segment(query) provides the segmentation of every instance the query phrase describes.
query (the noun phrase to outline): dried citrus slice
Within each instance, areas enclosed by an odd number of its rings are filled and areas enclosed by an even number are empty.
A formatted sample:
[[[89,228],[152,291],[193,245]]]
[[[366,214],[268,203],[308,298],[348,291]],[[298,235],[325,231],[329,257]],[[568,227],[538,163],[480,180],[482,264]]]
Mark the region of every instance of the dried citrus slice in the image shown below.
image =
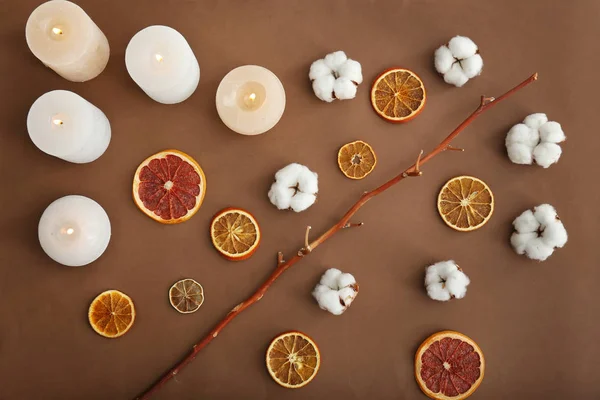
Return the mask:
[[[261,237],[259,226],[253,215],[243,209],[235,208],[226,208],[218,213],[213,219],[211,223],[210,232],[213,244],[218,251],[226,258],[233,261],[243,260],[248,258],[257,250]]]
[[[426,93],[424,85],[421,79],[413,72],[409,70],[400,68],[393,68],[383,72],[375,81],[372,87],[371,94],[371,103],[376,113],[387,121],[397,123],[406,122],[417,116],[422,110],[426,102]]]
[[[151,218],[162,223],[171,224],[183,222],[189,219],[197,212],[203,201],[206,190],[206,180],[203,170],[193,158],[179,150],[164,150],[145,159],[136,170],[133,182],[133,197],[138,208]]]
[[[280,335],[273,340],[269,346],[266,355],[266,363],[268,371],[274,380],[280,385],[287,388],[299,388],[305,386],[314,378],[318,371],[320,366],[320,353],[318,347],[312,339],[303,333],[297,332],[289,332]]]
[[[486,224],[493,214],[494,208],[494,199],[493,194],[488,186],[484,182],[477,178],[468,176],[460,176],[451,179],[443,186],[438,196],[438,210],[444,221],[447,225],[458,231],[471,231],[479,228]]]
[[[134,322],[136,313],[132,299],[125,294],[117,290],[108,290],[98,295],[92,302],[89,308],[88,315],[89,322],[94,330],[99,334],[108,338],[115,338],[124,335],[132,326]]]
[[[354,179],[362,179],[372,172],[376,165],[377,161],[375,153],[370,145],[365,142],[359,140],[347,144],[341,147],[338,153],[338,165],[343,174],[349,178]]]
[[[485,363],[483,353],[477,344],[470,338],[460,333],[452,331],[443,331],[434,334],[424,341],[418,349],[415,358],[415,378],[422,391],[430,398],[444,400],[459,400],[467,398],[477,389],[484,377]]]
[[[169,291],[169,299],[172,306],[181,313],[192,313],[198,310],[203,303],[204,299],[203,287],[193,279],[188,278],[180,280],[173,284]]]

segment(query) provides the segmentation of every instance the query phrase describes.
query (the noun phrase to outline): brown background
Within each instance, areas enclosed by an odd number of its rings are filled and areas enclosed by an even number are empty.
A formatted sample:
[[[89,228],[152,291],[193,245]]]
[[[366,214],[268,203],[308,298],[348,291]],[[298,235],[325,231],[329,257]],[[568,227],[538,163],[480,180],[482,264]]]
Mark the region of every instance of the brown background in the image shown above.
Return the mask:
[[[24,36],[25,21],[39,0],[0,0],[0,120],[2,181],[0,255],[0,399],[125,399],[134,397],[177,360],[230,309],[251,292],[274,269],[276,251],[292,254],[301,244],[306,224],[317,234],[331,225],[360,195],[413,162],[419,150],[432,148],[476,107],[480,94],[497,95],[538,70],[541,80],[479,118],[455,143],[467,152],[443,154],[427,165],[423,178],[406,181],[366,206],[358,215],[365,227],[341,233],[281,277],[261,302],[240,316],[182,373],[159,393],[156,399],[423,399],[413,377],[413,355],[421,340],[439,329],[456,329],[474,338],[486,354],[486,377],[474,399],[600,399],[598,296],[598,155],[598,45],[600,5],[597,1],[278,1],[79,1],[109,39],[112,55],[106,71],[83,85],[69,82],[47,69],[28,51]],[[105,155],[89,165],[74,165],[41,153],[30,141],[25,125],[27,110],[37,97],[51,89],[71,89],[102,109],[111,121],[113,139]],[[130,79],[124,65],[124,50],[131,36],[152,23],[173,26],[187,38],[202,68],[199,89],[186,102],[171,106],[154,103]],[[208,183],[207,197],[195,218],[179,226],[161,226],[138,211],[130,198],[132,174],[145,157],[164,148],[178,148],[194,156],[204,168]],[[53,263],[38,246],[37,224],[42,211],[51,201],[68,194],[83,194],[97,200],[110,215],[113,238],[104,256],[84,268],[70,268]],[[277,74],[285,86],[288,103],[282,121],[271,131],[259,137],[244,137],[231,132],[219,121],[213,101],[218,83],[229,70],[243,64],[260,64]],[[496,197],[496,212],[487,226],[473,233],[457,233],[443,224],[434,207],[438,190],[448,177],[470,173],[488,182]],[[323,358],[321,370],[311,385],[296,391],[279,388],[264,368],[264,352],[271,338],[290,328],[306,332],[318,342]],[[562,124],[568,137],[560,162],[549,169],[512,165],[505,154],[504,137],[509,128],[531,112],[544,112]],[[370,108],[370,83],[380,71],[395,65],[411,68],[423,77],[429,100],[423,114],[409,124],[396,126],[379,119]],[[512,220],[524,210],[546,201],[556,206],[570,234],[569,244],[541,265],[515,254],[509,243]],[[220,257],[209,242],[208,225],[213,214],[227,205],[250,209],[261,223],[264,236],[260,250],[248,262],[230,263]],[[310,62],[340,48],[362,63],[365,80],[355,100],[325,104],[313,96],[307,77]],[[320,174],[319,203],[301,214],[277,211],[266,197],[274,173],[289,162],[301,162]],[[470,35],[480,47],[485,61],[484,74],[460,89],[445,84],[432,67],[433,50],[455,34]],[[89,303],[101,290],[120,289],[134,298],[138,315],[133,329],[121,339],[107,340],[94,333],[85,318]],[[362,290],[349,312],[337,318],[319,309],[309,293],[327,267],[337,267],[356,275]],[[448,303],[430,301],[423,288],[424,267],[434,261],[455,258],[473,281],[465,299]],[[380,158],[376,170],[364,181],[350,181],[337,170],[336,153],[341,144],[360,138],[371,143]],[[198,313],[180,316],[167,302],[167,290],[174,281],[190,276],[203,284],[208,299]]]

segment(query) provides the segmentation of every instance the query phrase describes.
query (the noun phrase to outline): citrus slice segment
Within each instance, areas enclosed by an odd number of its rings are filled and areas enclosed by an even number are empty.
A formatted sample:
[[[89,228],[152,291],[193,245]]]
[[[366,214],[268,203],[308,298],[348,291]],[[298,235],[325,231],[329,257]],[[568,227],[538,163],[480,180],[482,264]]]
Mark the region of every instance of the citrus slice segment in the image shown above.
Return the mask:
[[[90,324],[95,331],[102,336],[109,338],[116,338],[125,334],[132,326],[134,322],[136,313],[132,299],[125,294],[117,290],[108,290],[98,295],[92,302],[88,311],[88,317]]]
[[[397,68],[393,68],[385,71],[379,75],[373,84],[371,92],[371,103],[376,113],[387,121],[397,123],[406,122],[417,116],[422,110],[426,102],[426,93],[424,85],[421,79],[413,72],[407,69]]]
[[[173,224],[186,221],[196,213],[202,204],[206,190],[206,179],[203,171],[199,164],[190,156],[178,150],[165,150],[150,156],[140,164],[135,173],[133,184],[133,197],[136,204],[141,211],[156,221],[167,224]]]
[[[299,388],[305,386],[314,379],[320,367],[320,352],[315,342],[308,336],[300,332],[289,332],[282,334],[274,339],[269,346],[266,353],[266,362],[267,368],[272,378],[280,385],[287,388]]]
[[[178,312],[186,314],[188,313],[192,313],[198,310],[204,301],[204,294],[202,286],[193,279],[187,278],[178,281],[172,285],[169,291],[169,299],[171,304]]]
[[[375,153],[370,145],[363,141],[359,140],[347,144],[341,147],[338,153],[338,165],[343,174],[350,179],[362,179],[372,172],[376,165],[377,161]]]
[[[420,388],[429,398],[444,400],[458,400],[467,399],[478,387],[484,378],[485,363],[483,353],[477,344],[470,338],[460,333],[453,331],[443,331],[434,334],[424,341],[417,350],[415,358],[415,377]]]
[[[261,239],[261,235],[259,226],[254,216],[247,211],[237,208],[226,208],[218,213],[212,220],[210,231],[212,242],[216,249],[226,258],[233,261],[239,261],[244,260],[252,256],[257,249]]]
[[[460,176],[451,179],[443,186],[438,195],[438,211],[445,223],[452,228],[459,231],[472,231],[481,227],[487,223],[493,214],[494,208],[494,196],[487,184],[477,178],[469,176]]]

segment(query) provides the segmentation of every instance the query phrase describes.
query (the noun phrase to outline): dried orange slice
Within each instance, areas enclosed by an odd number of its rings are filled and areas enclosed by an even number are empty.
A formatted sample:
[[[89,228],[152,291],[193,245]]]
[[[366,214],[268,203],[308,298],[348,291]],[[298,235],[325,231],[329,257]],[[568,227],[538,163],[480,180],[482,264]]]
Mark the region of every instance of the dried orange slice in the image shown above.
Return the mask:
[[[371,94],[371,103],[376,113],[387,121],[397,123],[406,122],[417,116],[422,110],[426,102],[426,93],[424,85],[421,79],[413,72],[407,69],[397,68],[393,68],[383,72],[375,81],[372,87]]]
[[[226,208],[218,213],[212,220],[211,225],[210,232],[213,244],[218,251],[226,258],[233,261],[240,261],[249,258],[258,248],[261,238],[260,229],[258,223],[252,214],[242,209],[236,208]]]
[[[304,386],[314,379],[320,367],[320,353],[318,348],[314,341],[306,335],[300,332],[290,332],[282,334],[274,339],[269,346],[266,355],[266,363],[268,371],[274,380],[280,385],[287,388],[299,388]]]
[[[169,299],[171,304],[178,312],[186,314],[187,313],[192,313],[198,310],[203,303],[204,299],[203,287],[193,279],[188,278],[180,280],[173,284],[169,291]]]
[[[141,211],[156,221],[167,224],[173,224],[186,221],[196,213],[202,204],[206,190],[206,180],[203,170],[193,158],[179,150],[165,150],[150,156],[140,164],[135,173],[133,184],[133,197],[136,204]]]
[[[338,153],[338,165],[343,174],[350,179],[362,179],[372,172],[376,165],[377,159],[375,153],[370,145],[363,141],[359,140],[347,144],[341,147]]]
[[[444,221],[447,225],[458,231],[472,231],[481,227],[486,224],[493,214],[494,208],[494,197],[489,187],[484,182],[477,178],[468,176],[460,176],[451,179],[443,186],[438,196],[438,210]]]
[[[88,319],[93,329],[99,334],[108,338],[116,338],[125,334],[132,326],[134,322],[136,313],[132,299],[125,294],[117,290],[108,290],[98,295],[92,302],[88,311]]]
[[[470,338],[460,333],[453,331],[443,331],[434,334],[424,341],[418,349],[415,358],[415,377],[420,388],[429,398],[444,400],[458,400],[467,399],[478,387],[484,378],[485,363],[483,353],[477,344]]]

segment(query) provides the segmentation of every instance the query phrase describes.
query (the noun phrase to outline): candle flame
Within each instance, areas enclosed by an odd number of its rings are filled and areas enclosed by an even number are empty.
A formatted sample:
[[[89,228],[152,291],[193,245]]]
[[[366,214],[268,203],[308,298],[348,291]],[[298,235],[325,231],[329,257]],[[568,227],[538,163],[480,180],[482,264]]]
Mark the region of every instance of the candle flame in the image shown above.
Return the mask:
[[[251,93],[249,96],[250,101],[254,102],[256,98],[256,94],[255,93]]]
[[[163,56],[159,54],[155,54],[155,57],[158,62],[162,62],[163,60]]]
[[[53,119],[53,121],[52,121],[54,124],[58,126],[63,125],[64,122],[60,119]]]
[[[66,229],[66,234],[68,235],[72,235],[74,233],[74,229],[73,228],[70,228]]]
[[[56,35],[62,35],[63,33],[62,29],[58,28],[59,27],[54,27],[53,29],[52,27],[52,32]]]

